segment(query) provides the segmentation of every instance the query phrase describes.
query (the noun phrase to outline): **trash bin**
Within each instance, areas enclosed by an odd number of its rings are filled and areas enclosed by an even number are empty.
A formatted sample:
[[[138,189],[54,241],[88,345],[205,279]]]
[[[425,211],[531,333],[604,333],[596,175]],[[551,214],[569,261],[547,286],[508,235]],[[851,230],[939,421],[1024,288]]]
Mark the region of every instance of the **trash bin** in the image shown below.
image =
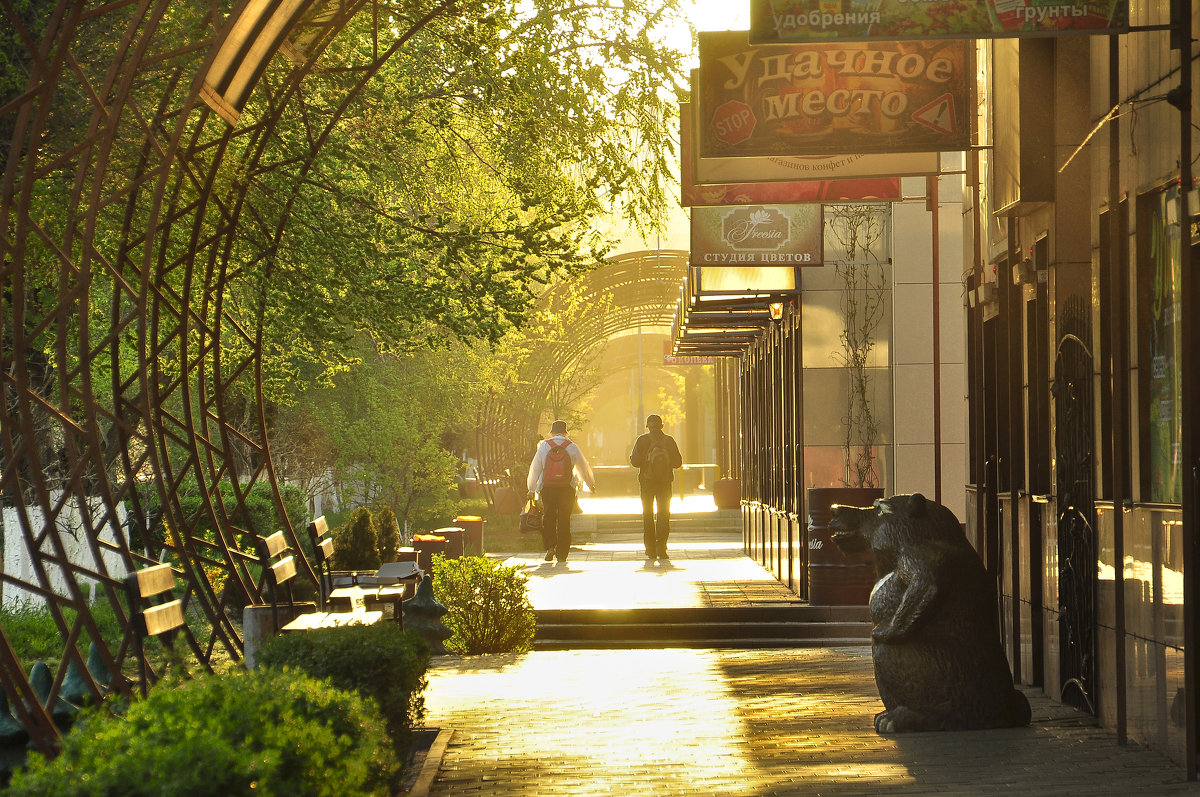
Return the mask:
[[[455,520],[456,526],[462,528],[464,532],[464,554],[472,556],[483,556],[483,519],[479,516],[458,516]]]
[[[438,535],[423,535],[419,534],[413,536],[413,547],[418,553],[418,567],[426,573],[432,573],[432,557],[436,554],[445,554],[447,543],[446,538]]]
[[[433,535],[440,536],[446,538],[447,542],[445,553],[446,558],[453,559],[463,556],[464,552],[464,529],[457,527],[445,527],[434,530]]]
[[[833,532],[829,527],[832,517],[831,505],[870,506],[875,499],[883,497],[883,490],[875,488],[809,488],[807,492],[809,521],[808,528],[808,558],[809,602],[814,605],[845,605],[862,606],[868,604],[871,590],[875,582],[874,560],[869,551],[862,554],[844,554],[833,541]]]

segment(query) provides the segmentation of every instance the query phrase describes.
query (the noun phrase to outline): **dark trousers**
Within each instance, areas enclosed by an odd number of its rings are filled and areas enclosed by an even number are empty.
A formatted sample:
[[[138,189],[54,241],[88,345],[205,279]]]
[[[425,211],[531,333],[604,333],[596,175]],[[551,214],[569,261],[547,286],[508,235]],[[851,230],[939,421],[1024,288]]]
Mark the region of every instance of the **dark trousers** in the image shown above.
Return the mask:
[[[666,547],[669,534],[670,504],[672,484],[669,482],[663,485],[650,485],[642,482],[640,490],[643,512],[644,542],[647,556],[657,557],[666,554]],[[657,516],[654,510],[657,502]]]
[[[571,542],[571,515],[575,506],[576,492],[574,488],[569,486],[545,486],[540,493],[543,506],[543,539],[546,549],[555,551],[557,558],[561,561],[567,558]]]

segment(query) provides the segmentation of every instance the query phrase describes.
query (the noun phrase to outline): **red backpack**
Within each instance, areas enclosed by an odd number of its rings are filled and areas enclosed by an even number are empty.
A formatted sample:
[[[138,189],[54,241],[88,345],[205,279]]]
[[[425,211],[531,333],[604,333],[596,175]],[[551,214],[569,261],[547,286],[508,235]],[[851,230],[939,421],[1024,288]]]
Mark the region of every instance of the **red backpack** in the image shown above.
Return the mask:
[[[571,444],[569,440],[559,444],[549,441],[549,450],[546,455],[545,465],[542,476],[542,486],[570,486],[573,472],[573,461],[566,448]]]

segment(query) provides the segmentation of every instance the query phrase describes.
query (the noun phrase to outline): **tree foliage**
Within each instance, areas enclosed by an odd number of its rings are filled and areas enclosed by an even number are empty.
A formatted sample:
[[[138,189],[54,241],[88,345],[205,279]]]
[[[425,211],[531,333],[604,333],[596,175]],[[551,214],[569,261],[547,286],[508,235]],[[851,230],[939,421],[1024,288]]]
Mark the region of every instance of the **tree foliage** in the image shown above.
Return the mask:
[[[674,87],[681,83],[682,55],[658,44],[656,29],[670,20],[677,2],[581,6],[559,0],[465,2],[427,23],[386,61],[314,152],[311,140],[321,121],[343,102],[354,66],[366,62],[375,46],[371,15],[358,15],[326,52],[327,67],[306,80],[302,100],[290,105],[274,134],[274,164],[254,180],[249,200],[258,219],[282,219],[287,230],[269,259],[247,266],[247,274],[269,268],[267,312],[273,380],[285,386],[305,361],[324,364],[326,377],[354,362],[352,337],[362,331],[391,352],[438,345],[447,333],[464,340],[496,341],[527,320],[543,286],[594,267],[607,250],[596,230],[597,218],[620,209],[644,227],[662,217],[673,147]],[[380,3],[380,27],[408,31],[434,7],[427,2]]]

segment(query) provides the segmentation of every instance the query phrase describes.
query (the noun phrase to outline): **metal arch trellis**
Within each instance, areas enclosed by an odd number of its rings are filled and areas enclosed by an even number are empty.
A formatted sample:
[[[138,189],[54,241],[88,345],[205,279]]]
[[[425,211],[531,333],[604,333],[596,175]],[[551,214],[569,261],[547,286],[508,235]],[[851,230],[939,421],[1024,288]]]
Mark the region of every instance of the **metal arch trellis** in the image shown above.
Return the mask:
[[[403,31],[376,26],[343,92],[330,106],[313,109],[293,101],[332,40],[369,4],[364,0],[243,0],[234,4],[145,0],[108,4],[53,0],[21,6],[0,0],[0,26],[29,75],[20,86],[0,86],[0,138],[7,146],[0,193],[0,492],[8,544],[0,580],[6,602],[24,597],[44,602],[65,643],[48,700],[37,699],[22,662],[0,629],[0,684],[36,747],[51,754],[59,738],[45,705],[54,705],[72,663],[94,697],[109,689],[130,695],[133,631],[120,589],[125,575],[151,562],[170,561],[182,576],[193,654],[204,668],[218,655],[240,658],[239,632],[224,610],[230,602],[262,603],[263,584],[252,576],[253,533],[245,500],[256,482],[269,484],[280,517],[286,518],[271,464],[263,406],[263,302],[275,255],[304,174],[360,90],[419,27],[452,6],[433,3]],[[288,13],[253,75],[233,117],[205,80],[241,20]],[[288,152],[274,133],[286,114],[300,115],[311,134],[304,152]],[[288,187],[269,213],[253,201],[255,181],[270,173]],[[159,544],[149,539],[147,496],[157,496],[168,537]],[[114,681],[97,684],[77,646],[91,643]],[[105,640],[98,619],[102,610],[115,614],[121,632]],[[187,513],[179,493],[190,484],[197,490],[201,511]],[[248,425],[234,417],[233,407],[247,400],[255,410]],[[299,540],[290,524],[284,529],[299,552]],[[231,290],[245,301],[227,304]]]
[[[688,252],[684,250],[653,250],[627,253],[610,258],[604,265],[571,284],[582,290],[587,305],[596,309],[591,315],[591,323],[583,325],[572,339],[556,347],[552,354],[536,371],[525,375],[535,393],[544,395],[556,373],[621,332],[643,326],[671,326],[688,262]],[[483,404],[477,424],[477,444],[480,474],[486,497],[491,501],[497,486],[514,486],[503,481],[507,470],[523,492],[523,473],[515,470],[527,463],[532,448],[526,432],[537,428],[538,410],[519,405],[508,396],[494,394]],[[542,297],[540,307],[548,306],[558,293],[570,289],[566,283],[553,288]],[[599,297],[610,297],[611,308],[599,301]]]

